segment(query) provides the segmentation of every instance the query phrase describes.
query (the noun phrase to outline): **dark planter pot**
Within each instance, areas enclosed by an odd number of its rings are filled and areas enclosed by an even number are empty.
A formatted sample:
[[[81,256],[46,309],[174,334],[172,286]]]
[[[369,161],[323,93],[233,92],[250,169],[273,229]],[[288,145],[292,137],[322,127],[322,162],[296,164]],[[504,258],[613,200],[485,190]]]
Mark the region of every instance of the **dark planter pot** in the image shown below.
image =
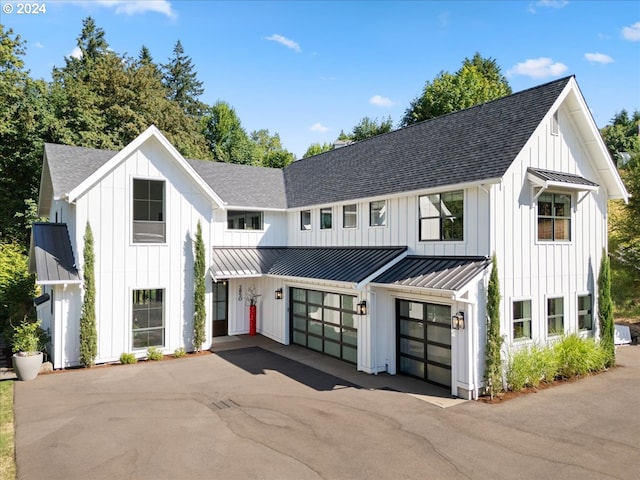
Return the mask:
[[[38,376],[43,360],[43,352],[39,352],[34,355],[27,355],[13,354],[13,368],[19,380],[26,381],[34,380]]]

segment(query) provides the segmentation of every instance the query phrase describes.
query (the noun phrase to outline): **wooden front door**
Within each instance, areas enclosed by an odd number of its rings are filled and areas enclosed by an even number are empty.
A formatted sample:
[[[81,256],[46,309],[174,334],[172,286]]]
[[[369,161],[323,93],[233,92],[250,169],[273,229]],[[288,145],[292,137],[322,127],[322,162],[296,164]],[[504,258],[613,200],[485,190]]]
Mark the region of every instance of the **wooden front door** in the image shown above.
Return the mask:
[[[228,281],[222,280],[217,282],[213,282],[213,298],[212,319],[212,336],[215,337],[224,336],[228,335]]]

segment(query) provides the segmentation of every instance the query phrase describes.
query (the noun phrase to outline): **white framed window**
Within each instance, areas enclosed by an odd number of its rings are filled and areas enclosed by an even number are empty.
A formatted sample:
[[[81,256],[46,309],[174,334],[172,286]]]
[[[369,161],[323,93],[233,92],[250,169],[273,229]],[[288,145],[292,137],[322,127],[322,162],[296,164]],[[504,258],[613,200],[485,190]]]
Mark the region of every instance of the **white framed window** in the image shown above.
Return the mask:
[[[387,221],[386,208],[386,200],[381,200],[377,201],[370,202],[369,207],[369,226],[385,226]]]
[[[539,241],[566,242],[571,241],[572,201],[572,196],[568,193],[560,193],[544,192],[538,197],[537,204],[537,233]]]
[[[300,212],[300,229],[303,230],[311,230],[311,210],[305,210]]]
[[[419,227],[419,239],[422,241],[462,241],[464,238],[464,190],[419,196],[419,214],[420,218]]]
[[[332,208],[328,207],[326,208],[321,208],[320,211],[320,228],[323,229],[331,229],[332,227]]]
[[[342,207],[343,211],[343,228],[357,228],[357,204],[351,204],[349,205],[345,205]]]
[[[163,347],[165,343],[164,308],[164,289],[143,289],[132,291],[132,345],[133,349],[141,349],[153,346]]]
[[[578,330],[584,331],[588,331],[593,329],[593,303],[591,294],[579,294],[577,297],[578,328]]]
[[[264,230],[263,219],[263,211],[249,211],[227,210],[227,228],[230,230]]]
[[[514,340],[528,339],[532,339],[531,325],[532,325],[531,302],[530,298],[525,300],[514,300],[512,306],[512,332]]]
[[[165,205],[165,182],[162,180],[138,179],[133,179],[133,222],[132,220],[133,243],[166,243]]]
[[[564,297],[547,298],[547,332],[548,336],[562,335],[564,332]]]

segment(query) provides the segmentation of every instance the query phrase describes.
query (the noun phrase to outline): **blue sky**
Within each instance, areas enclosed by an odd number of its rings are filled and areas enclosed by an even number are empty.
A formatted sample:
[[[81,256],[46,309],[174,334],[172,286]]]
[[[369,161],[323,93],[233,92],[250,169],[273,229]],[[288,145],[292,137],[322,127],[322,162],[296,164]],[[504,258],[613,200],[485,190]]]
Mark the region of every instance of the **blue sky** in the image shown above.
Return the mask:
[[[18,14],[22,2],[1,0],[0,22],[27,41],[26,65],[33,77],[49,79],[52,67],[64,65],[64,57],[73,54],[84,17],[91,15],[105,32],[108,43],[115,52],[137,56],[142,45],[147,45],[156,63],[167,63],[177,39],[191,58],[206,91],[200,99],[210,104],[222,99],[234,107],[247,132],[264,128],[279,133],[284,147],[301,157],[311,143],[333,142],[341,130],[350,131],[363,117],[390,118],[397,124],[411,101],[422,92],[423,85],[442,71],[456,72],[464,58],[476,53],[495,59],[515,92],[574,73],[598,126],[603,127],[620,109],[640,110],[640,1],[385,1],[242,1],[174,0],[120,1],[116,0],[28,2],[44,4],[46,13]]]

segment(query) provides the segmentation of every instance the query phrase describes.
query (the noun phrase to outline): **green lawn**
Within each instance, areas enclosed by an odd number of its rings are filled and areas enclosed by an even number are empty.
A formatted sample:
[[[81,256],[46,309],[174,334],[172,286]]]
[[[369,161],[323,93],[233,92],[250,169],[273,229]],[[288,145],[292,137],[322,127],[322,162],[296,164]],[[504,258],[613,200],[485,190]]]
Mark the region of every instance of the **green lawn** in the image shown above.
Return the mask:
[[[16,476],[16,471],[14,449],[14,425],[13,420],[14,416],[13,403],[13,380],[9,380],[0,382],[0,477],[4,480],[15,480]]]

